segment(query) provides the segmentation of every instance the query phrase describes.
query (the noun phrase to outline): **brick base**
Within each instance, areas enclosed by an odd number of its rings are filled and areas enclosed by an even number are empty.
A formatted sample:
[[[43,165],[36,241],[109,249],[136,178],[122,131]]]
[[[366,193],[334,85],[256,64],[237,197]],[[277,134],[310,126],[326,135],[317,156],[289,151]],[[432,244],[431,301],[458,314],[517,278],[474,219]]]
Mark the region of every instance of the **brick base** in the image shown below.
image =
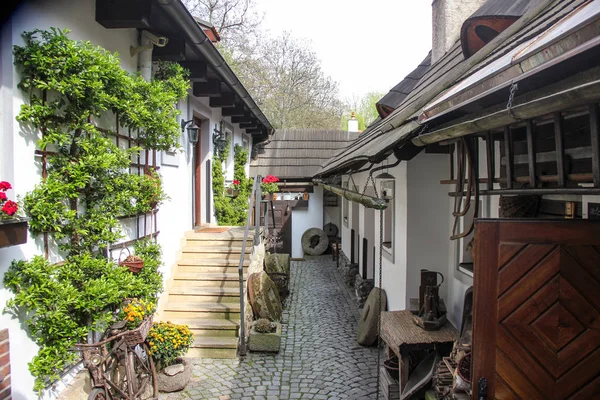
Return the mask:
[[[0,330],[0,400],[7,400],[11,399],[11,383],[10,366],[9,337],[9,333],[8,329]]]

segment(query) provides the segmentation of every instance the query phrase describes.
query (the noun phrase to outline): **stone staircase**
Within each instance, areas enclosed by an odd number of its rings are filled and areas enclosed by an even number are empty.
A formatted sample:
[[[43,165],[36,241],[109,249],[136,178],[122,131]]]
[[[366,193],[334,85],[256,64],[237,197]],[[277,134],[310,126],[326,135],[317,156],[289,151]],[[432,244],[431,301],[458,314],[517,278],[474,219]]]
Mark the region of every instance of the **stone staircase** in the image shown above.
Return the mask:
[[[194,343],[186,356],[193,357],[216,358],[236,358],[240,319],[239,290],[239,276],[238,269],[243,240],[243,230],[232,228],[228,231],[221,233],[208,233],[186,232],[181,251],[181,255],[173,271],[165,292],[161,297],[166,296],[166,301],[162,302],[156,319],[181,324],[188,324],[194,335]],[[244,281],[246,278],[253,237],[248,238],[244,263]]]

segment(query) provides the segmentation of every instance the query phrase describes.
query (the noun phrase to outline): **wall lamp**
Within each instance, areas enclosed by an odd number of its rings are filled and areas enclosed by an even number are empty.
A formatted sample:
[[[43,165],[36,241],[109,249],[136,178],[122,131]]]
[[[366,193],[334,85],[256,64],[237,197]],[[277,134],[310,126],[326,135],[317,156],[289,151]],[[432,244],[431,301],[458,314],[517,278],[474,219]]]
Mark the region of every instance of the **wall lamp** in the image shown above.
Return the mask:
[[[214,127],[213,136],[213,142],[215,150],[218,154],[222,154],[224,150],[227,143],[226,135],[223,128],[223,121],[222,119],[217,127],[216,122]]]
[[[193,119],[186,121],[182,120],[181,123],[182,132],[186,131],[186,125],[187,127],[188,136],[190,144],[195,144],[198,142],[199,136],[199,127],[195,124]],[[191,124],[192,125],[188,126],[187,125],[191,123]]]

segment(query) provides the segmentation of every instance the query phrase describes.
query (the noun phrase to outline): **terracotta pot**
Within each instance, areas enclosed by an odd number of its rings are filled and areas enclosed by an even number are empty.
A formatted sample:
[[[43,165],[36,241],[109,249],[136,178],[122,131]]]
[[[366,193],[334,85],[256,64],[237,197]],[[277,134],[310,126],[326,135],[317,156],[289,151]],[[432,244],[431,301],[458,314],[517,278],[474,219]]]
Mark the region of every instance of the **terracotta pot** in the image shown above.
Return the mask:
[[[183,390],[186,387],[190,380],[192,375],[192,367],[189,361],[184,358],[177,358],[177,363],[169,367],[163,369],[157,373],[158,388],[160,392],[169,393]]]
[[[16,218],[14,219],[4,220],[0,220],[0,247],[5,247],[23,244],[27,242],[27,219],[22,219]]]

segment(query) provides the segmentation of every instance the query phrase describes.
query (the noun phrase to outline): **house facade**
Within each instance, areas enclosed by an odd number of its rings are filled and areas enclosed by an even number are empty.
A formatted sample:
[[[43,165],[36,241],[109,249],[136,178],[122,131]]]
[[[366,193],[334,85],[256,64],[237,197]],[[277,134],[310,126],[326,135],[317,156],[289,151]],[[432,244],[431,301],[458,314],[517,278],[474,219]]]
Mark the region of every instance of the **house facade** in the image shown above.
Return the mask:
[[[346,197],[361,200],[361,204],[343,200],[342,249],[349,259],[359,249],[359,238],[366,237],[375,241],[375,283],[386,291],[389,311],[410,309],[410,300],[418,297],[420,269],[441,272],[445,278],[439,294],[445,302],[450,323],[461,330],[466,290],[473,286],[472,396],[477,399],[480,378],[486,378],[488,398],[591,398],[597,391],[598,368],[585,363],[596,360],[600,346],[597,332],[598,304],[595,298],[600,286],[595,247],[594,204],[600,183],[597,145],[598,125],[598,1],[529,1],[505,2],[492,0],[485,2],[433,2],[434,39],[430,65],[398,105],[388,104],[390,96],[378,108],[383,118],[368,128],[356,142],[330,160],[315,177],[322,183],[342,174],[341,189],[355,193]],[[365,207],[360,194],[389,200],[382,212]],[[382,280],[378,277],[380,247]],[[406,78],[398,87],[408,85]]]
[[[19,72],[13,63],[13,45],[23,45],[22,33],[37,29],[46,30],[52,27],[70,30],[70,39],[88,41],[109,51],[118,53],[121,67],[131,73],[140,73],[146,80],[152,77],[152,62],[161,60],[178,62],[190,71],[190,94],[176,106],[181,112],[179,119],[184,122],[179,140],[181,151],[143,151],[139,160],[132,160],[131,174],[143,174],[146,168],[156,169],[161,176],[164,190],[171,197],[154,212],[120,219],[125,237],[111,247],[111,256],[117,259],[122,248],[129,247],[138,239],[150,237],[163,247],[163,266],[161,270],[165,281],[169,278],[184,232],[203,225],[216,224],[212,202],[211,167],[215,146],[227,143],[232,147],[239,145],[249,150],[255,142],[266,138],[271,129],[270,124],[221,56],[209,38],[218,39],[211,27],[194,19],[179,0],[165,1],[117,2],[99,0],[69,1],[22,1],[1,26],[0,64],[2,85],[0,97],[2,133],[0,137],[0,180],[11,182],[14,190],[8,196],[23,196],[42,180],[43,158],[33,139],[38,133],[25,132],[25,127],[16,120],[21,105],[28,101],[28,94],[18,88]],[[27,367],[38,348],[16,318],[3,313],[0,317],[0,329],[7,328],[10,334],[10,378],[13,399],[37,399],[32,389],[34,380]],[[50,261],[61,262],[60,253],[42,238],[29,236],[25,244],[0,248],[0,278],[4,276],[13,260],[29,259],[36,255],[44,255],[44,248]],[[105,130],[119,130],[111,116],[92,121]],[[64,387],[64,382],[58,382],[45,393],[43,397],[54,398]],[[114,139],[123,146],[131,142],[131,132],[123,132]],[[188,128],[193,124],[200,128],[197,143],[192,142]],[[12,294],[2,286],[0,290],[0,303],[4,306]],[[233,163],[231,159],[226,166],[226,180],[233,180]]]

